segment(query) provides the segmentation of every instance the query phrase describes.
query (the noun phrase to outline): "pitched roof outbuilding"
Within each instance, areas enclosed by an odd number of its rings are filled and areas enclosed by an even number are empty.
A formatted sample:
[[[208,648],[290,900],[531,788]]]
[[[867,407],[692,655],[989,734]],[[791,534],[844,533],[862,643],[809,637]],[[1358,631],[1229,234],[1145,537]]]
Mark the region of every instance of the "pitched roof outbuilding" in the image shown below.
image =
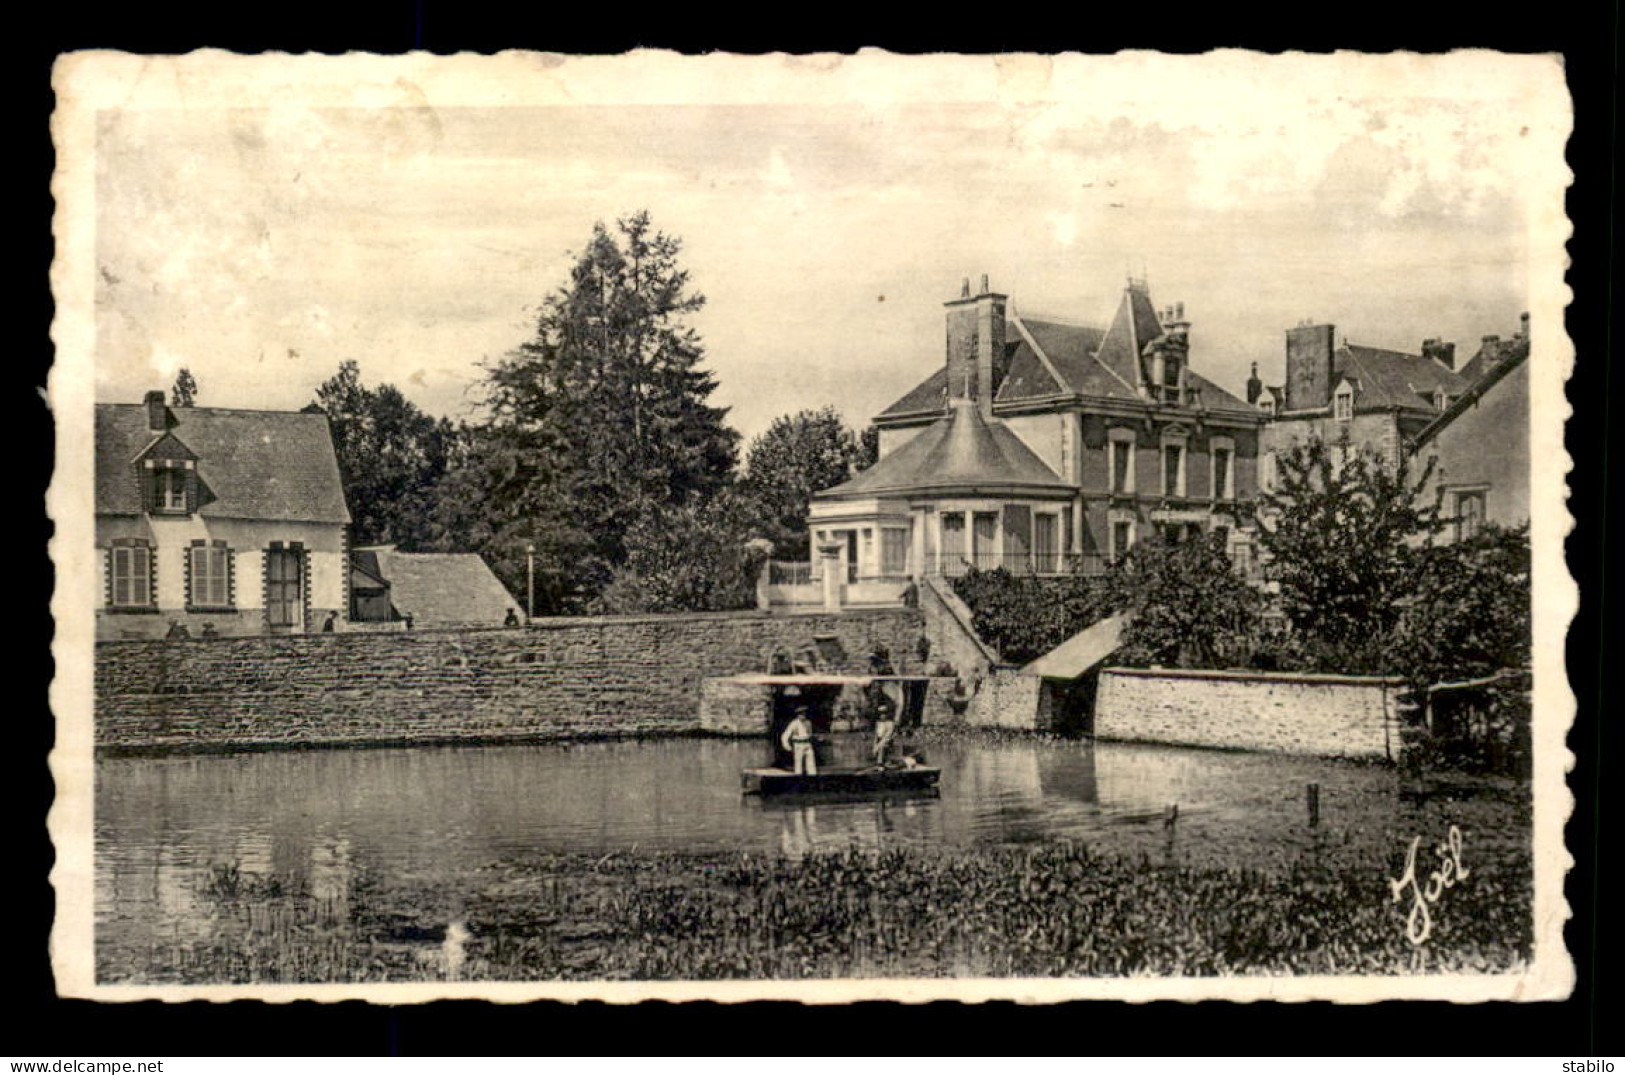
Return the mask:
[[[412,616],[415,626],[501,625],[508,611],[519,606],[478,553],[407,553],[385,546],[357,549],[356,554],[370,554],[383,578],[388,582],[391,603],[398,614]]]
[[[206,517],[346,524],[350,521],[327,417],[309,413],[193,407],[171,409],[168,435],[194,453],[201,486],[198,513]],[[100,514],[140,515],[144,509],[136,459],[160,436],[149,428],[147,407],[139,404],[98,404],[95,408],[95,510]]]

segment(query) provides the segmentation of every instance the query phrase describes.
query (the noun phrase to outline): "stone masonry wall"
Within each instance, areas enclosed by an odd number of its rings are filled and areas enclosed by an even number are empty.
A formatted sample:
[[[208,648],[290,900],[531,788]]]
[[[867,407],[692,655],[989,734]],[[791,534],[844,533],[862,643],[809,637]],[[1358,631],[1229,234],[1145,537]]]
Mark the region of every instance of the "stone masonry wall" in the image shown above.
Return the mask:
[[[1098,738],[1301,754],[1365,758],[1398,758],[1399,752],[1396,697],[1402,685],[1397,681],[1366,677],[1204,671],[1108,669],[1101,673],[1095,711],[1094,735]]]
[[[705,678],[763,670],[774,647],[801,650],[820,634],[838,637],[847,657],[839,671],[866,672],[868,654],[881,642],[899,657],[913,654],[924,625],[919,611],[900,609],[786,617],[746,613],[540,620],[529,628],[234,638],[169,642],[143,640],[98,642],[95,673],[97,747],[125,751],[258,749],[266,747],[492,741],[697,732],[701,684]]]

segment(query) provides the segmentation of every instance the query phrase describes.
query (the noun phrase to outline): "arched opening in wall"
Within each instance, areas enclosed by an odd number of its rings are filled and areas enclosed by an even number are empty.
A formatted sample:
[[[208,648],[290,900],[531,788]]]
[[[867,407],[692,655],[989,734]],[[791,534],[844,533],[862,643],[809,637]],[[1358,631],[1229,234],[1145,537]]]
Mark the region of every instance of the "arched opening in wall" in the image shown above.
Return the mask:
[[[1095,702],[1099,683],[1099,666],[1074,679],[1045,679],[1041,689],[1048,694],[1049,714],[1049,730],[1066,737],[1089,737],[1094,735]]]

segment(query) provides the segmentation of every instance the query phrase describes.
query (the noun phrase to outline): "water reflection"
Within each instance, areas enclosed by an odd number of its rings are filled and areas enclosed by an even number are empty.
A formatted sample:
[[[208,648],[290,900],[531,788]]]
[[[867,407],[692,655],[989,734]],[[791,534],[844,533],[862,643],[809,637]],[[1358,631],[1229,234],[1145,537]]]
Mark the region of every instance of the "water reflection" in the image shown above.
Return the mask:
[[[97,913],[102,924],[136,923],[148,936],[183,941],[205,937],[234,896],[270,879],[300,886],[342,918],[356,902],[358,877],[405,879],[434,898],[435,952],[448,974],[457,973],[460,900],[471,874],[514,852],[746,849],[801,857],[817,849],[915,844],[1014,843],[1065,838],[1164,859],[1249,839],[1286,850],[1307,838],[1301,820],[1303,780],[1320,782],[1329,817],[1354,796],[1390,802],[1391,771],[1321,761],[1116,744],[1060,743],[931,743],[928,761],[944,769],[939,795],[777,801],[740,795],[738,773],[762,762],[763,745],[751,741],[685,740],[652,743],[291,753],[189,758],[103,759],[97,767]],[[1180,808],[1177,830],[1162,823],[1171,804]]]

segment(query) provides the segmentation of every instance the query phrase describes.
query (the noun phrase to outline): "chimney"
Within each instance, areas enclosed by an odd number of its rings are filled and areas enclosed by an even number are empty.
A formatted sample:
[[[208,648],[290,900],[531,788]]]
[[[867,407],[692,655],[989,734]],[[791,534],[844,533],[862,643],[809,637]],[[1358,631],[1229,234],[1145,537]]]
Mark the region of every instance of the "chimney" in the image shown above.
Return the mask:
[[[1257,362],[1252,362],[1251,367],[1251,373],[1246,385],[1246,400],[1249,405],[1256,405],[1262,393],[1263,387],[1258,375]]]
[[[1530,313],[1526,311],[1520,315],[1520,327],[1518,331],[1518,337],[1526,339],[1529,337],[1530,321]]]
[[[1284,410],[1312,409],[1326,406],[1330,403],[1335,330],[1334,325],[1305,323],[1286,330],[1286,374]]]
[[[981,291],[973,297],[969,293],[969,279],[963,281],[961,298],[946,303],[946,357],[949,399],[975,401],[984,417],[991,417],[993,398],[1005,371],[1006,312],[1007,296],[991,291],[986,274],[981,277]]]
[[[154,390],[146,393],[144,399],[147,415],[149,430],[155,433],[164,431],[168,428],[167,413],[164,391]]]
[[[1422,343],[1421,355],[1424,359],[1436,362],[1451,370],[1455,370],[1455,343],[1443,341],[1437,338],[1427,338]]]

